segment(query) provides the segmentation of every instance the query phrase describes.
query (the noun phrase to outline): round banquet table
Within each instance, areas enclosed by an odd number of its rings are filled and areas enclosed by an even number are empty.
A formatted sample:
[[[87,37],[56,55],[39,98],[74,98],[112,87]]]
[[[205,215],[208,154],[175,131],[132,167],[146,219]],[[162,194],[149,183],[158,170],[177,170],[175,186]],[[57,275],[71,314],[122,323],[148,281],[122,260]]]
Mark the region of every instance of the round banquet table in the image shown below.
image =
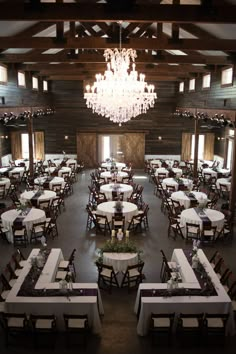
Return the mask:
[[[206,168],[202,170],[202,174],[204,175],[205,173],[210,174],[211,174],[212,177],[216,177],[217,179],[217,171],[212,170],[214,169],[208,168]]]
[[[34,223],[43,222],[46,220],[46,216],[44,211],[40,209],[35,208],[31,208],[30,212],[24,217],[22,224],[26,226],[28,236],[29,238],[32,227]],[[9,242],[13,243],[12,224],[13,226],[14,221],[19,215],[22,212],[19,210],[13,209],[8,211],[7,211],[1,215],[2,223],[3,227],[8,229],[7,236]]]
[[[221,178],[217,179],[216,183],[217,189],[220,189],[220,184],[227,186],[228,191],[230,191],[231,187],[231,182],[226,178]]]
[[[115,162],[115,167],[118,168],[118,171],[121,171],[122,168],[126,167],[126,164],[125,163]],[[109,171],[111,168],[111,166],[114,166],[110,163],[103,163],[102,162],[101,167],[107,168]]]
[[[175,187],[176,191],[178,190],[179,186],[178,182],[175,181],[174,178],[167,178],[163,180],[162,185],[165,190],[166,186],[166,185],[170,185]],[[183,178],[180,179],[182,180],[184,185],[188,187],[189,190],[191,190],[193,185],[193,181],[189,179]]]
[[[128,173],[124,172],[118,172],[117,175],[117,181],[121,182],[123,177],[128,177]],[[108,179],[106,178],[111,178],[115,175],[110,173],[112,172],[106,171],[108,172],[102,172],[100,176],[103,178]]]
[[[107,265],[113,266],[114,270],[117,271],[126,271],[128,265],[129,266],[134,265],[138,263],[138,254],[136,253],[117,253],[115,252],[111,253],[105,252],[103,254],[103,263]]]
[[[111,183],[111,184],[100,185],[100,191],[105,194],[107,199],[110,200],[112,200],[112,191],[116,191],[119,193],[124,193],[124,200],[128,200],[126,199],[129,198],[133,191],[133,187],[131,185],[125,184],[118,184]],[[115,185],[117,189],[113,189]],[[119,189],[118,187],[119,185]]]
[[[9,189],[10,185],[10,179],[2,177],[1,179],[0,177],[0,185],[5,185],[5,190]]]
[[[61,184],[62,187],[64,187],[65,183],[64,179],[61,177],[59,177],[55,176],[49,183],[49,189],[52,189],[53,187],[53,185],[57,184]],[[38,185],[46,182],[47,178],[48,177],[39,177],[34,180],[34,184]]]
[[[58,176],[61,177],[63,176],[61,175],[65,172],[71,173],[71,168],[67,167],[62,167],[58,172]]]
[[[184,191],[176,191],[178,192],[173,192],[171,195],[171,199],[174,200],[179,201],[181,206],[184,206],[185,209],[187,209],[191,207],[191,201]],[[200,208],[201,207],[205,206],[208,200],[206,193],[194,191],[190,193],[193,194],[197,200],[199,204]]]
[[[155,174],[157,177],[159,173],[167,174],[166,175],[167,178],[168,176],[170,171],[165,168],[158,168],[156,169],[155,170]],[[181,177],[182,173],[182,170],[179,168],[172,168],[172,170],[176,175],[177,177]]]
[[[187,222],[195,224],[199,224],[201,229],[202,229],[202,221],[200,217],[196,212],[194,208],[190,208],[185,210],[181,212],[180,221],[181,225],[185,226]],[[212,226],[216,226],[217,228],[217,232],[221,230],[224,224],[224,220],[225,218],[224,214],[216,210],[206,208],[205,207],[204,212],[209,219],[211,220]]]
[[[13,173],[20,173],[21,178],[22,177],[24,173],[25,169],[24,167],[15,167],[14,169],[8,172],[9,177],[12,176]]]
[[[217,171],[219,174],[226,176],[228,176],[230,173],[231,172],[230,169],[218,168]]]
[[[97,209],[97,214],[106,215],[109,222],[112,220],[112,216],[114,215],[115,211],[115,206],[116,202],[114,201],[108,201],[110,202],[106,202],[98,204]],[[129,202],[125,202],[126,201],[122,202],[122,204],[123,207],[122,212],[125,217],[125,221],[131,220],[133,216],[138,214],[138,210],[137,205]]]
[[[37,200],[37,205],[39,202],[40,201],[45,201],[49,200],[52,201],[56,196],[56,192],[49,190],[44,190],[43,194],[39,196]],[[20,197],[20,200],[25,201],[31,202],[30,201],[37,192],[38,191],[26,191],[22,193]]]

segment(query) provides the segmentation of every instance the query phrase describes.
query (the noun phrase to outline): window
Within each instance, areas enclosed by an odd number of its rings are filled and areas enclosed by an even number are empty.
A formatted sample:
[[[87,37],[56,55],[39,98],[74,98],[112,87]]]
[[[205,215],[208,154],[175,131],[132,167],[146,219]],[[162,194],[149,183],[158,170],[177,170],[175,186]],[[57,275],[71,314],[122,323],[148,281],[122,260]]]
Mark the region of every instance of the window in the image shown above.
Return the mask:
[[[104,136],[103,139],[103,146],[102,150],[103,154],[102,159],[104,161],[108,158],[110,158],[110,137],[108,136]]]
[[[38,78],[34,76],[32,78],[32,89],[34,90],[38,90]]]
[[[7,67],[2,65],[0,65],[0,83],[4,83],[3,84],[7,83]]]
[[[18,86],[21,87],[26,87],[25,74],[24,72],[18,71]]]
[[[195,91],[195,78],[191,79],[189,81],[189,91]]]
[[[203,75],[202,82],[202,88],[205,89],[210,88],[211,78],[211,74],[205,74],[207,75]]]
[[[179,92],[184,92],[184,82],[180,82],[179,85]]]
[[[227,162],[226,167],[227,169],[231,169],[232,168],[233,152],[233,140],[231,139],[228,140],[227,155]]]
[[[233,83],[233,68],[231,67],[229,68],[223,69],[221,75],[221,84],[222,86],[227,85],[232,85]]]
[[[48,91],[48,82],[45,80],[43,80],[43,91],[46,92]]]
[[[198,159],[204,159],[204,150],[205,140],[205,136],[203,135],[199,135],[198,152]],[[194,155],[195,141],[195,135],[192,135],[191,152],[191,159],[194,159]]]

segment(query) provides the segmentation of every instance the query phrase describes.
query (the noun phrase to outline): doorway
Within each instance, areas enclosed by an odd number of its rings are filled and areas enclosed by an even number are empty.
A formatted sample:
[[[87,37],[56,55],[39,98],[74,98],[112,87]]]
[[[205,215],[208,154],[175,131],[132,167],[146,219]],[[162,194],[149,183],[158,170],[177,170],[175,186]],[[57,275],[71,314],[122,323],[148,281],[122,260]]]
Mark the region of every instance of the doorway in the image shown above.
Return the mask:
[[[122,146],[123,146],[124,136],[119,134],[100,134],[98,137],[98,156],[99,162],[105,161],[112,158],[116,160],[114,161],[120,162],[124,162],[124,152]]]

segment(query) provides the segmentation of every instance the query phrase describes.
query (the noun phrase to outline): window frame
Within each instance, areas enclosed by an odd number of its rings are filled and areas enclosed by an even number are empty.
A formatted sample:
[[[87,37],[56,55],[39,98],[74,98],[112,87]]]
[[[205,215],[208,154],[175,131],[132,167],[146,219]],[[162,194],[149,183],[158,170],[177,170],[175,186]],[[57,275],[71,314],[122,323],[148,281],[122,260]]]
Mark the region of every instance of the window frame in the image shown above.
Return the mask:
[[[196,78],[193,78],[189,79],[189,92],[195,92],[196,88]],[[190,84],[194,79],[194,88],[192,89],[190,88]]]
[[[221,69],[221,87],[228,87],[233,86],[234,78],[234,67],[232,66],[228,66]],[[232,71],[232,79],[230,83],[222,83],[223,73],[223,72],[228,70],[231,69]]]
[[[33,75],[32,78],[32,90],[35,91],[39,91],[39,78],[37,76]],[[37,88],[34,87],[34,79],[38,80],[37,81]]]
[[[43,80],[43,92],[48,92],[49,91],[48,88],[48,81],[47,80]],[[45,91],[44,87],[44,83],[47,83],[47,88]]]
[[[22,88],[26,88],[26,76],[24,71],[18,70],[17,73],[17,79],[18,87]],[[19,82],[19,74],[23,74],[24,76],[24,85],[21,85]]]
[[[3,81],[2,81],[0,76],[0,84],[3,85],[7,85],[8,83],[8,69],[7,65],[5,65],[1,63],[0,62],[0,67],[4,69],[5,69],[6,79],[7,80]]]
[[[185,82],[184,81],[180,81],[182,82],[179,82],[179,91],[178,92],[180,93],[184,93],[185,86]],[[182,84],[183,88],[181,91],[180,89]]]
[[[211,74],[210,72],[208,73],[206,73],[202,75],[202,90],[210,90],[211,86],[211,77],[212,79]],[[207,77],[205,76],[210,76],[210,79],[209,86],[205,87],[207,86],[204,86],[204,77]]]

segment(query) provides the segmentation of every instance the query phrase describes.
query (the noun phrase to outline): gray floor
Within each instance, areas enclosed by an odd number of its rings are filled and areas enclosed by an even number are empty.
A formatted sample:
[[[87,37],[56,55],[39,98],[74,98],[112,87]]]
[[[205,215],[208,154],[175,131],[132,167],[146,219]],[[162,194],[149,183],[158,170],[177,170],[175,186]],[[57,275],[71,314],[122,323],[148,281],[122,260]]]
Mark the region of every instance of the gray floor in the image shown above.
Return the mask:
[[[127,289],[114,289],[111,295],[102,290],[102,298],[105,310],[105,314],[102,320],[102,332],[101,337],[91,336],[87,349],[87,353],[101,354],[144,353],[154,353],[158,351],[172,353],[190,352],[194,353],[204,349],[208,353],[235,352],[236,338],[226,338],[223,348],[219,343],[212,343],[206,347],[201,340],[195,339],[183,347],[176,339],[169,345],[166,338],[160,338],[159,342],[153,347],[149,337],[138,337],[136,331],[137,320],[133,311],[136,292],[128,294]],[[59,237],[48,241],[48,246],[62,248],[65,259],[69,256],[73,248],[77,249],[75,261],[78,282],[97,282],[97,272],[94,262],[96,258],[96,250],[103,245],[108,236],[96,235],[94,231],[86,231],[86,225],[87,215],[85,209],[88,198],[88,187],[90,183],[89,170],[79,174],[79,180],[74,186],[74,194],[66,199],[66,210],[62,212],[58,219]],[[134,181],[144,186],[143,200],[150,205],[149,220],[149,230],[132,237],[143,252],[145,280],[147,282],[160,282],[159,274],[161,262],[160,249],[164,250],[169,259],[174,248],[190,248],[192,244],[186,244],[184,240],[180,239],[175,240],[167,237],[168,218],[160,212],[160,200],[153,193],[154,186],[149,182],[147,177],[143,171],[136,171]],[[227,260],[228,265],[236,275],[235,248],[235,240],[229,243],[218,242],[215,246],[204,246],[205,253],[210,257],[217,248]],[[2,335],[0,341],[0,353],[27,353],[32,351],[33,347],[30,339],[16,346],[5,348]],[[14,250],[13,246],[0,241],[0,270],[2,270]],[[63,354],[68,351],[65,347],[63,335],[58,335],[55,350]],[[84,352],[84,348],[77,345],[68,352]],[[27,257],[34,246],[29,245],[23,252]],[[45,348],[37,351],[46,353],[52,350]]]

